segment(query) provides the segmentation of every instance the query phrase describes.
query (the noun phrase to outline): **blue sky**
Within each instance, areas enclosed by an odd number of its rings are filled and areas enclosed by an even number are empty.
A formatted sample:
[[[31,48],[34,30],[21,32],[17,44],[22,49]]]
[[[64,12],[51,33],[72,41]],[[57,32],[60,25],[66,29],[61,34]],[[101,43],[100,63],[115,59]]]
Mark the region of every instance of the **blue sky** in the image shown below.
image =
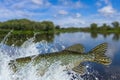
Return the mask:
[[[69,27],[73,26],[78,27],[86,27],[90,25],[90,24],[94,22],[94,23],[98,23],[100,25],[104,23],[110,24],[111,22],[116,21],[120,21],[120,5],[119,7],[120,0],[0,0],[0,21],[4,21],[12,19],[16,19],[27,18],[31,20],[39,21],[48,20],[52,21],[57,25],[59,25],[63,27]]]

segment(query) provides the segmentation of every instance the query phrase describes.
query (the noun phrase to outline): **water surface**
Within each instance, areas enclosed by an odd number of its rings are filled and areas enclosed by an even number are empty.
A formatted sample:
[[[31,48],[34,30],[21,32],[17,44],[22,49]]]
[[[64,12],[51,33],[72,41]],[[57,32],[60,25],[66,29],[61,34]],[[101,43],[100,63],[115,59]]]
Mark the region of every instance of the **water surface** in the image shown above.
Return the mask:
[[[17,36],[13,35],[8,37],[6,39],[2,39],[0,40],[5,40],[1,43],[0,48],[0,70],[0,80],[41,80],[72,80],[70,79],[77,80],[118,80],[120,77],[120,48],[120,44],[119,35],[113,34],[106,35],[98,34],[93,34],[80,32],[77,32],[73,33],[62,33],[54,35],[55,34],[48,35],[50,34],[40,35],[40,34],[35,36],[33,35],[26,35],[19,37],[21,35]],[[100,44],[106,42],[109,44],[109,45],[106,55],[112,59],[112,63],[108,66],[105,66],[101,64],[90,62],[86,62],[83,64],[87,66],[87,70],[86,74],[81,76],[71,72],[69,75],[68,72],[64,72],[64,66],[61,66],[59,62],[57,62],[50,66],[49,69],[44,76],[36,76],[36,72],[37,68],[32,66],[29,64],[23,68],[19,71],[15,73],[12,72],[9,68],[7,64],[11,58],[14,59],[19,57],[23,57],[28,56],[40,54],[46,54],[46,53],[59,51],[65,49],[65,48],[75,44],[80,44],[84,45],[86,53],[87,52],[91,50],[91,49]],[[4,73],[8,73],[5,75],[8,77],[5,77]],[[31,76],[30,78],[27,76]],[[5,37],[4,35],[3,37]],[[44,64],[44,61],[43,62]]]

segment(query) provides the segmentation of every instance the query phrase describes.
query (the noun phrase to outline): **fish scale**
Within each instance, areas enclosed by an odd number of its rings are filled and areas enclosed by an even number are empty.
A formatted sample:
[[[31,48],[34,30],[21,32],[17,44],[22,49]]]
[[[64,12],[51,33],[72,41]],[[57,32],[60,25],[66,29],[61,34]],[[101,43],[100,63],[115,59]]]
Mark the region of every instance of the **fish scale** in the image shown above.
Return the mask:
[[[84,47],[80,44],[76,44],[65,49],[65,50],[58,52],[51,53],[45,54],[41,54],[33,56],[23,57],[25,58],[20,58],[13,60],[12,59],[9,65],[13,66],[14,64],[15,68],[14,66],[15,71],[19,70],[20,68],[29,63],[32,62],[33,65],[36,65],[42,62],[42,61],[46,61],[44,62],[45,64],[45,68],[46,70],[49,66],[58,61],[60,61],[62,66],[73,65],[69,67],[69,69],[75,71],[77,73],[81,74],[85,73],[85,66],[80,63],[88,61],[100,63],[105,65],[109,65],[111,62],[110,57],[109,59],[106,55],[105,57],[105,53],[107,48],[107,43],[103,43],[97,46],[93,49],[87,53],[84,52]],[[19,66],[16,65],[21,65]]]

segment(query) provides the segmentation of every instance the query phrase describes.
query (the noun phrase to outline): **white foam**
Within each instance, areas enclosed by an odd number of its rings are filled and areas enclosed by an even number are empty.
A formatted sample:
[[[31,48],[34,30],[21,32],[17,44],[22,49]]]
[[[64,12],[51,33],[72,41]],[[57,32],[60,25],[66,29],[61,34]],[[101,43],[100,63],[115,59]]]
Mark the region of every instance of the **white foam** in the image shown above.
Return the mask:
[[[73,75],[68,75],[67,72],[66,70],[65,72],[66,66],[62,66],[60,61],[59,63],[59,61],[54,63],[48,67],[48,70],[47,68],[43,75],[39,75],[38,73],[40,72],[37,70],[42,70],[46,64],[45,65],[45,60],[41,61],[42,62],[36,65],[33,65],[32,62],[31,62],[20,68],[15,72],[12,70],[8,64],[9,64],[9,62],[13,57],[8,56],[10,55],[6,55],[10,53],[8,52],[12,52],[11,49],[6,51],[5,49],[3,50],[2,46],[4,45],[1,45],[0,50],[0,80],[70,80],[72,76]],[[53,52],[58,51],[58,49],[52,45],[53,46],[49,45],[46,41],[37,42],[37,43],[34,42],[34,38],[31,38],[29,39],[25,42],[24,42],[22,46],[18,48],[15,48],[14,52],[16,53],[14,57],[14,58],[17,57],[23,57],[33,55],[39,54],[40,52],[40,51],[44,50],[46,52],[50,52],[48,51]],[[39,45],[42,45],[42,49],[39,48]],[[10,47],[14,47],[16,46],[12,46]],[[4,44],[3,41],[2,43]],[[63,47],[65,46],[60,46]]]

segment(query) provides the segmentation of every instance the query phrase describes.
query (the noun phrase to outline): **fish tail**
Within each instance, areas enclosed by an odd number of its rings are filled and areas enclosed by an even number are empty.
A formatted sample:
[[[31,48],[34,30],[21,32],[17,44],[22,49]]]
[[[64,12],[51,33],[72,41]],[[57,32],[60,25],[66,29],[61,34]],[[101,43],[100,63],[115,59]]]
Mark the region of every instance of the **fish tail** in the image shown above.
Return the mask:
[[[94,62],[101,63],[99,64],[107,65],[111,64],[111,59],[105,55],[106,51],[107,51],[108,45],[107,43],[103,43],[99,45],[92,49],[89,53],[94,55]]]

